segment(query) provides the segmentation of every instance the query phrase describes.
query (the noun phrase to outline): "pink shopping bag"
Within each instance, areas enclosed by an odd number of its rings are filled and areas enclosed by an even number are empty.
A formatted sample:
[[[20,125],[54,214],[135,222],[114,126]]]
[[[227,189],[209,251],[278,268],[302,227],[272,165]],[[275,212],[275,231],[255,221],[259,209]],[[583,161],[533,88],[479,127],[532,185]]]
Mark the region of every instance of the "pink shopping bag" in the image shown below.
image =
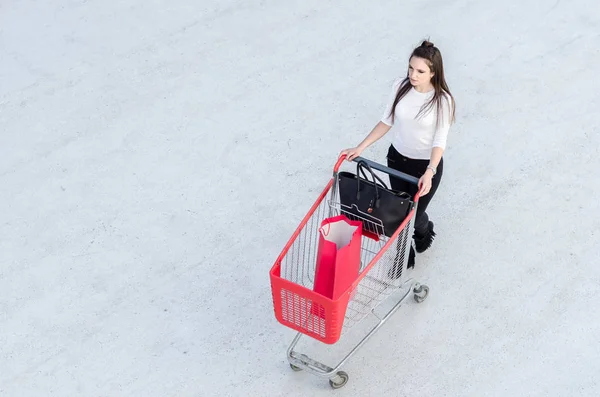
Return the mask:
[[[362,221],[352,221],[343,215],[324,219],[319,230],[319,242],[316,263],[314,291],[336,301],[350,286],[357,279],[360,269],[361,240],[362,232]]]

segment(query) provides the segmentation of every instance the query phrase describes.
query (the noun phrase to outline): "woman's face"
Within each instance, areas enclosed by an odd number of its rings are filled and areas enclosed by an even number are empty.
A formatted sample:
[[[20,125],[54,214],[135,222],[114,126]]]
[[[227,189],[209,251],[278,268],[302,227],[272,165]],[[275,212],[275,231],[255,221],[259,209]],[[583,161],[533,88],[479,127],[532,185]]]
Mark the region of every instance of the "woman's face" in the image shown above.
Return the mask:
[[[421,58],[415,56],[410,59],[409,65],[408,75],[411,83],[413,86],[428,87],[434,74],[429,67],[425,59]]]

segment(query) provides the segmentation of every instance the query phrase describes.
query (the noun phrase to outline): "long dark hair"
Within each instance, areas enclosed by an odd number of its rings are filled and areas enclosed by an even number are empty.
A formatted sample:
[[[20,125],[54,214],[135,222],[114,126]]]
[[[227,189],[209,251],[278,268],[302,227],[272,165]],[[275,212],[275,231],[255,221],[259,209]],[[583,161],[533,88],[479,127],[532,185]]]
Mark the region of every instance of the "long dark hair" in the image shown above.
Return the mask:
[[[420,46],[414,49],[408,61],[414,57],[418,57],[424,59],[433,74],[431,82],[435,90],[433,97],[422,107],[417,115],[417,118],[431,110],[435,105],[437,114],[436,125],[436,129],[440,121],[443,113],[443,102],[447,102],[449,106],[451,101],[444,101],[445,94],[452,99],[450,111],[450,123],[455,122],[455,107],[454,98],[451,94],[445,79],[442,56],[438,48],[432,43],[425,39]],[[401,83],[395,98],[390,114],[393,122],[395,114],[395,109],[400,100],[409,92],[412,87],[409,77],[409,73],[407,70],[407,76]]]

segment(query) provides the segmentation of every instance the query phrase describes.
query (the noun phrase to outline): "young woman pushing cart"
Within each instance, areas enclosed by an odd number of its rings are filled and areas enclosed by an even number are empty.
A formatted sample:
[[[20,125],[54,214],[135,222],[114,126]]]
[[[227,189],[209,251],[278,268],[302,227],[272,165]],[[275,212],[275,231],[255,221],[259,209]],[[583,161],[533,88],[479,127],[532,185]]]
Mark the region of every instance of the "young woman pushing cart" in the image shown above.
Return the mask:
[[[391,189],[409,193],[413,197],[419,190],[419,196],[413,237],[416,251],[422,253],[430,247],[435,236],[434,225],[426,212],[427,208],[439,186],[443,172],[443,155],[446,145],[448,132],[455,119],[455,104],[445,79],[442,57],[438,48],[428,41],[424,41],[420,46],[414,49],[409,59],[408,71],[405,78],[396,80],[381,120],[375,126],[365,139],[356,147],[343,150],[340,154],[345,154],[348,162],[359,156],[364,150],[392,130],[393,134],[392,141],[387,154],[387,163],[389,167],[419,178],[419,187],[390,176]],[[414,266],[415,254],[411,247],[408,267]]]

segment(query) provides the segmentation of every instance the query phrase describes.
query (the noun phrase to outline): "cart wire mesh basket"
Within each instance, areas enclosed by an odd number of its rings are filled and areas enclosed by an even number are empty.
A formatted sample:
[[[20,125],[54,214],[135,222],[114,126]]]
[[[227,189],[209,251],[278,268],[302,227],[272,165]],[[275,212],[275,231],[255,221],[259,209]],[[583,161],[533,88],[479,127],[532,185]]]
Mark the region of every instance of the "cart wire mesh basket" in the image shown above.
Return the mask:
[[[338,299],[334,300],[313,291],[319,240],[319,226],[324,219],[343,214],[354,220],[358,220],[356,212],[350,213],[350,209],[340,204],[337,177],[338,162],[334,170],[334,175],[304,218],[284,248],[271,269],[270,276],[275,315],[279,323],[329,345],[337,342],[343,332],[359,322],[392,293],[403,285],[403,274],[406,270],[415,205],[413,203],[406,218],[390,238],[376,232],[384,229],[381,222],[368,216],[360,219],[363,223],[363,234],[361,240],[361,264],[358,277]]]

